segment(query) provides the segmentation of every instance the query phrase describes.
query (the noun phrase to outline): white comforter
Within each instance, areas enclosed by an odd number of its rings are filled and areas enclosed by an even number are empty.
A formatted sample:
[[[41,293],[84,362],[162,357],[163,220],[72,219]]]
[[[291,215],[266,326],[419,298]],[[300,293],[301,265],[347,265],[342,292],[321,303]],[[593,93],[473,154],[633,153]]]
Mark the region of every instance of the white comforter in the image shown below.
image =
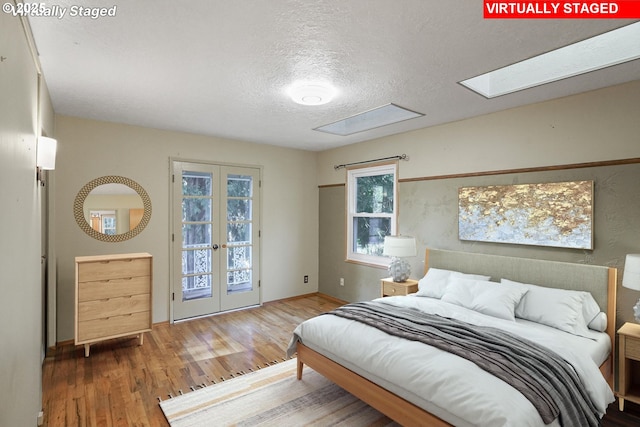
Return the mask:
[[[523,395],[506,383],[479,368],[471,362],[429,346],[395,337],[360,323],[335,316],[319,316],[302,323],[295,330],[290,349],[294,348],[298,339],[304,344],[450,423],[459,426],[545,426],[535,408]],[[576,345],[577,341],[586,340],[548,327],[531,327],[523,323],[504,320],[488,316],[432,298],[411,297],[386,297],[385,302],[417,308],[430,313],[453,318],[473,324],[495,327],[514,333],[543,345],[559,354],[571,363],[582,380],[588,393],[601,415],[605,414],[607,405],[615,400],[612,392],[591,355],[599,352],[584,351],[584,347]]]

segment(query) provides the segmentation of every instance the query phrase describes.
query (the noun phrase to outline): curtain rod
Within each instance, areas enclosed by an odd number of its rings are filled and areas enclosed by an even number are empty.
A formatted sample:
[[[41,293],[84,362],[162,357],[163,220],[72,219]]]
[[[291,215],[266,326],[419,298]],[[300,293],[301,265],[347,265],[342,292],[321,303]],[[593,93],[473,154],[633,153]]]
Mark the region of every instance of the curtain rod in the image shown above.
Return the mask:
[[[388,157],[375,159],[349,163],[338,165],[334,165],[334,169],[336,170],[349,166],[369,163],[381,161],[394,159],[399,160],[408,160],[408,157],[405,153],[401,155],[394,156]]]

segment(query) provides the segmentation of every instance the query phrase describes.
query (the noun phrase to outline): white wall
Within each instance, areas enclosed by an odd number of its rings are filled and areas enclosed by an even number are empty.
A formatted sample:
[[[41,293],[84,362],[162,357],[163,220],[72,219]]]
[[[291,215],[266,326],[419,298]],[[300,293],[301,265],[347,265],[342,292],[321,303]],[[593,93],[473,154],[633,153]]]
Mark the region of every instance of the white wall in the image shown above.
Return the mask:
[[[41,129],[53,137],[53,116],[45,84],[41,85],[39,97],[38,73],[19,18],[2,13],[0,18],[0,73],[0,199],[2,206],[0,217],[0,293],[0,344],[0,426],[34,426],[42,406],[42,356],[44,352],[43,313],[43,292],[40,260],[42,247],[41,203],[45,189],[39,186],[35,178],[36,162],[36,141]],[[43,107],[39,111],[39,98]]]
[[[334,171],[333,165],[403,154],[407,154],[411,159],[400,162],[399,179],[488,171],[569,164],[640,157],[640,80],[633,82],[569,97],[508,110],[478,117],[325,151],[318,155],[318,185],[345,183],[344,170]]]
[[[55,190],[58,284],[58,333],[57,342],[73,339],[74,256],[114,253],[150,252],[154,257],[153,321],[160,322],[170,319],[169,306],[169,240],[170,158],[259,166],[263,166],[262,207],[262,246],[261,277],[263,302],[314,292],[318,289],[318,191],[316,183],[316,153],[237,141],[63,116],[56,116],[56,131],[59,147],[56,172]],[[73,203],[77,193],[88,181],[104,175],[119,175],[127,177],[139,183],[149,195],[153,206],[151,219],[146,229],[133,239],[119,243],[108,243],[95,240],[84,233],[75,222],[73,214]],[[303,284],[303,275],[309,275],[309,284]]]

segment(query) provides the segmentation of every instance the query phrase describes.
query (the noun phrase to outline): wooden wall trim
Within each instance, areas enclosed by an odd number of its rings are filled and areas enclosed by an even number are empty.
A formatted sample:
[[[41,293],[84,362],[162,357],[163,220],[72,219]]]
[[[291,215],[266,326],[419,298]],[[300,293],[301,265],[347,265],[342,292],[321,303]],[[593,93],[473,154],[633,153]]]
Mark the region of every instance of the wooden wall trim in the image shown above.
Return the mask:
[[[343,187],[347,184],[343,183],[338,183],[340,184],[335,184],[319,185],[318,188],[322,188],[339,187]]]
[[[512,169],[488,171],[454,174],[425,177],[409,178],[399,179],[399,182],[407,182],[431,180],[485,176],[519,173],[525,173],[551,171],[566,170],[584,168],[610,166],[623,165],[640,163],[640,158],[632,158],[626,159],[580,163],[539,167],[535,167]]]
[[[624,165],[640,163],[640,158],[630,158],[626,159],[622,159],[605,161],[589,162],[539,167],[522,168],[476,172],[453,174],[408,178],[399,178],[397,182],[409,182],[460,178],[484,176],[498,175],[516,173],[525,173],[576,169],[583,168]],[[337,184],[319,185],[318,188],[343,187],[347,184],[344,183]]]

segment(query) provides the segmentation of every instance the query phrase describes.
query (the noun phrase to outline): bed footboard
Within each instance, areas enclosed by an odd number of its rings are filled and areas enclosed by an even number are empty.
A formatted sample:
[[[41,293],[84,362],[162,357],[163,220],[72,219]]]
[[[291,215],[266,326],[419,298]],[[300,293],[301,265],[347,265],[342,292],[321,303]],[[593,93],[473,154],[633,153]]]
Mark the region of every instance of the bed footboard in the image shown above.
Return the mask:
[[[383,388],[298,342],[297,347],[297,378],[302,379],[303,365],[307,365],[325,377],[387,416],[402,425],[410,426],[417,425],[426,425],[438,427],[451,425],[430,413]]]

